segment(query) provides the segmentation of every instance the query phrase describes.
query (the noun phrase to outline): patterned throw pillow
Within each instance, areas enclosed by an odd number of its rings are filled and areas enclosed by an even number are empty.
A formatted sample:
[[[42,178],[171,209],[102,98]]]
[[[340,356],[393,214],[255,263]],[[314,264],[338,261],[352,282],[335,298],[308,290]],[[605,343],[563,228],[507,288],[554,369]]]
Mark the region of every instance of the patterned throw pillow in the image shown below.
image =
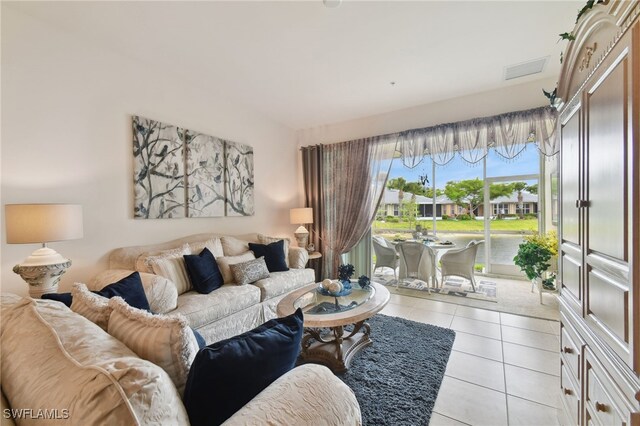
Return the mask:
[[[112,309],[109,305],[109,299],[100,295],[90,292],[84,283],[75,283],[71,291],[72,299],[71,310],[79,314],[93,322],[104,330],[106,331],[111,313]]]
[[[261,234],[257,234],[258,241],[262,244],[268,244],[273,243],[279,241],[284,241],[284,256],[287,267],[289,267],[289,249],[291,242],[289,238],[272,237]]]
[[[261,257],[256,259],[241,263],[229,265],[237,285],[241,285],[253,283],[261,279],[270,277],[264,257]]]
[[[229,284],[234,282],[234,277],[232,271],[231,273],[230,265],[244,262],[255,259],[255,256],[252,252],[248,251],[243,254],[236,256],[228,256],[217,258],[216,259],[219,269],[222,274],[224,280],[224,284]]]
[[[121,297],[114,297],[108,301],[112,311],[108,324],[108,333],[122,342],[140,357],[162,367],[173,381],[180,394],[182,394],[187,378],[191,364],[199,348],[194,334],[190,328],[187,320],[182,314],[162,315],[154,315],[148,312],[131,307]]]
[[[183,256],[191,254],[191,252],[188,244],[184,244],[181,248],[168,251],[155,255],[146,257],[146,263],[154,274],[162,276],[166,278],[175,284],[179,295],[188,292],[192,287],[186,269]]]

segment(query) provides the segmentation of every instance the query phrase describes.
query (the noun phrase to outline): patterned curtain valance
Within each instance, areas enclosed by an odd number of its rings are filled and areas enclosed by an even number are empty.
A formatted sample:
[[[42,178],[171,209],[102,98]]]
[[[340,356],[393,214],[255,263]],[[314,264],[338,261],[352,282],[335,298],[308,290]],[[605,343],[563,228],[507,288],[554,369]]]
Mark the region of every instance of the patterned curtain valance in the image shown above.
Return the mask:
[[[451,161],[456,153],[469,163],[476,163],[484,159],[490,147],[506,159],[513,159],[523,151],[527,143],[535,143],[540,152],[546,156],[552,156],[559,152],[559,143],[556,132],[557,112],[553,107],[543,107],[529,110],[513,112],[490,117],[478,118],[466,121],[404,131],[398,134],[398,148],[404,165],[410,168],[416,167],[426,156],[430,156],[435,164],[443,165]]]

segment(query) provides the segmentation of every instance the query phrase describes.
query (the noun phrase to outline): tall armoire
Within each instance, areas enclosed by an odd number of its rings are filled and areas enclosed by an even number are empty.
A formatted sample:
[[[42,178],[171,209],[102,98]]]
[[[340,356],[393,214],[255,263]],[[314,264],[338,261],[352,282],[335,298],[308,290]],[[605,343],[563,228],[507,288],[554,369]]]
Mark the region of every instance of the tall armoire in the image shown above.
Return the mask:
[[[560,308],[561,312],[561,423],[568,425],[640,425],[640,20],[640,1],[608,1],[596,4],[579,19],[572,33],[576,38],[568,44],[558,85],[558,96],[566,102],[560,110],[559,130],[561,137],[560,177],[561,181],[559,280],[561,284]]]

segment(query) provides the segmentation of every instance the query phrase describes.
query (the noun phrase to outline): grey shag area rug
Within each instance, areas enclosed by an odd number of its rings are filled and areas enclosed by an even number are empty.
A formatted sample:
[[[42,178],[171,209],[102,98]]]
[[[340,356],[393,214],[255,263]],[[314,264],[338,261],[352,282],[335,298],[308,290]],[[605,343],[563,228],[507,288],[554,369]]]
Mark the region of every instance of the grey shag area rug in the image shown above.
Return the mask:
[[[349,369],[339,377],[353,390],[360,405],[364,425],[428,425],[443,377],[455,337],[453,330],[394,317],[378,314],[368,321],[371,327],[371,337],[373,344],[363,349],[353,358]]]

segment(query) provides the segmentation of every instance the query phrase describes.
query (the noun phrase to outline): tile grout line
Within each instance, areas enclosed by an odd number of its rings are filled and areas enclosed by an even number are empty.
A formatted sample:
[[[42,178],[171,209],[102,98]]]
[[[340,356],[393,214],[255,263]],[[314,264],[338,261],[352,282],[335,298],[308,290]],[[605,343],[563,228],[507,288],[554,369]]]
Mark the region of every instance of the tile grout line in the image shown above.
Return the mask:
[[[439,415],[448,419],[450,419],[456,422],[464,425],[471,426],[470,424],[454,418],[443,414],[436,411],[432,411],[432,413],[435,413]]]
[[[502,318],[500,315],[500,337],[501,345],[500,343],[502,354],[502,361],[503,377],[504,385],[505,393],[504,391],[505,399],[505,405],[507,424],[508,426],[510,423],[509,415],[508,392],[506,374],[504,344],[502,332]]]

